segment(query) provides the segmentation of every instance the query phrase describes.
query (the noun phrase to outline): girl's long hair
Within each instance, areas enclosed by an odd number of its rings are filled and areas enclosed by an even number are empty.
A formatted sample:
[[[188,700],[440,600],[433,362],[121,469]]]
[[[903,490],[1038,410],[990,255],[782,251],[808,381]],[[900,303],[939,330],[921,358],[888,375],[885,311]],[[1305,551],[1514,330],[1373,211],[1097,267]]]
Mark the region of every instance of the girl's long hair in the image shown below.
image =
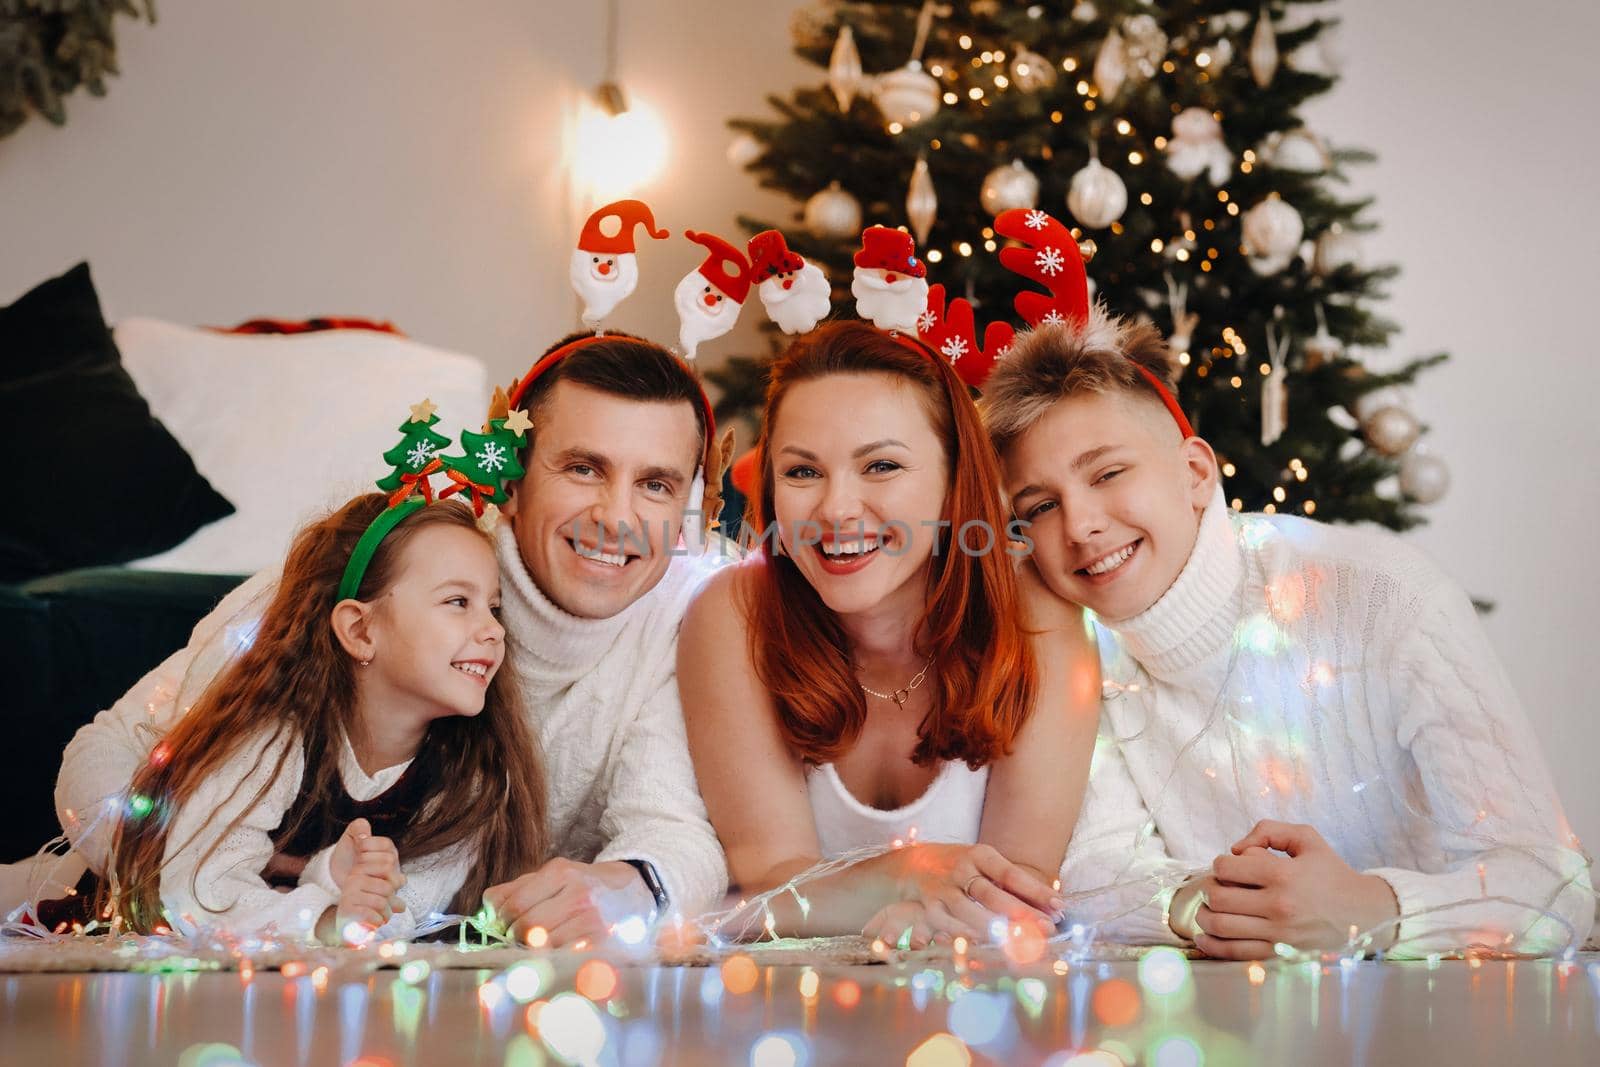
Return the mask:
[[[920,390],[935,431],[943,442],[950,479],[929,578],[924,615],[916,637],[917,651],[933,659],[934,705],[919,727],[914,763],[961,759],[975,769],[1007,753],[1031,710],[1037,685],[1036,663],[1021,619],[1018,587],[1007,545],[999,466],[967,389],[947,362],[916,342],[896,339],[860,321],[828,323],[794,341],[771,368],[758,447],[759,488],[749,501],[747,522],[763,533],[776,523],[771,432],[787,392],[798,383],[836,374],[871,373],[902,379]],[[760,680],[774,696],[783,735],[791,750],[811,764],[835,760],[855,743],[864,725],[868,707],[853,670],[849,642],[839,622],[790,558],[767,549],[755,558],[753,580],[744,584],[750,653]],[[986,523],[992,550],[975,555],[961,550],[956,542],[965,523]]]
[[[298,533],[252,643],[212,683],[152,751],[149,761],[135,774],[116,828],[107,899],[99,910],[137,931],[151,931],[162,922],[160,880],[172,817],[247,742],[259,737],[285,741],[271,780],[282,774],[289,754],[297,749],[306,757],[301,795],[274,839],[284,843],[310,821],[321,817],[344,787],[338,766],[343,737],[356,727],[356,682],[353,658],[339,645],[330,621],[341,577],[360,536],[387,505],[387,494],[369,493],[356,498]],[[456,912],[475,911],[485,888],[536,868],[546,853],[546,791],[542,759],[504,663],[488,685],[481,715],[440,717],[431,724],[416,759],[428,758],[431,771],[417,815],[394,839],[403,862],[463,844],[474,846],[477,858],[452,905]],[[356,598],[371,602],[393,583],[406,544],[422,530],[443,525],[469,529],[483,536],[470,509],[457,500],[429,504],[403,519],[384,539],[370,561]],[[237,819],[213,836],[207,857],[238,823]],[[246,810],[261,802],[268,786],[261,787]]]

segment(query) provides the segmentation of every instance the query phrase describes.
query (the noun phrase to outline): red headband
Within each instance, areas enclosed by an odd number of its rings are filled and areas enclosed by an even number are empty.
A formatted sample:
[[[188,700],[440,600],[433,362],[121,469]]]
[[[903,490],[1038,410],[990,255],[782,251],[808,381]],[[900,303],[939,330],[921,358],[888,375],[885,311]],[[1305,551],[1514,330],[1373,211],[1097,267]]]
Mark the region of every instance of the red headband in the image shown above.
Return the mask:
[[[519,409],[530,386],[551,367],[578,349],[603,340],[611,339],[630,340],[646,344],[650,342],[618,335],[595,334],[578,338],[559,347],[539,359],[522,378],[515,382],[510,392],[508,407],[512,410]],[[702,469],[709,469],[712,450],[715,446],[715,421],[712,407],[702,387],[695,377],[697,394],[705,420],[705,438],[701,461]]]

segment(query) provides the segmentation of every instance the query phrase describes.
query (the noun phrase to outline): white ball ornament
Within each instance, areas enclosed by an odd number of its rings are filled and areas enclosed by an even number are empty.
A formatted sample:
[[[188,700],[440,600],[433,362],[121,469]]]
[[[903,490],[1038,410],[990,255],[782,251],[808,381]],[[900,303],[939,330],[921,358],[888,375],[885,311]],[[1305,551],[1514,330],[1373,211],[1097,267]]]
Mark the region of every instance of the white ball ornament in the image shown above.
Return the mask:
[[[841,239],[853,236],[861,231],[862,211],[860,203],[836,181],[807,200],[803,210],[803,222],[809,232],[816,237],[826,239]]]
[[[1087,165],[1072,176],[1067,197],[1067,205],[1073,217],[1083,226],[1093,229],[1103,228],[1120,218],[1126,208],[1128,196],[1126,186],[1121,177],[1092,157]]]
[[[1014,160],[1009,164],[994,168],[985,177],[980,190],[980,202],[985,212],[993,217],[1009,209],[1031,209],[1037,206],[1040,189],[1039,179],[1019,160]]]
[[[1324,143],[1314,134],[1302,127],[1270,138],[1262,153],[1272,166],[1279,169],[1307,173],[1321,173],[1327,170],[1331,163],[1331,157]]]
[[[727,159],[734,167],[745,168],[752,164],[762,154],[763,146],[750,132],[742,132],[729,143],[727,150]]]
[[[1359,267],[1362,259],[1360,239],[1357,235],[1336,225],[1319,236],[1315,243],[1312,263],[1313,271],[1320,276],[1326,276],[1343,267]]]
[[[1421,432],[1421,427],[1415,416],[1408,410],[1395,403],[1378,409],[1363,421],[1362,428],[1364,435],[1373,448],[1384,455],[1395,457],[1404,454],[1416,441]]]
[[[1242,237],[1253,267],[1261,274],[1274,273],[1288,265],[1298,250],[1304,231],[1303,221],[1298,211],[1280,198],[1274,196],[1260,202],[1245,213],[1242,223]]]
[[[1399,473],[1399,485],[1403,494],[1408,498],[1422,504],[1432,504],[1441,499],[1449,489],[1451,478],[1449,468],[1443,460],[1436,456],[1423,452],[1411,452],[1402,461]]]
[[[919,62],[912,61],[902,68],[879,76],[873,90],[873,98],[887,124],[908,128],[931,117],[939,111],[941,92],[939,82],[923,70]]]

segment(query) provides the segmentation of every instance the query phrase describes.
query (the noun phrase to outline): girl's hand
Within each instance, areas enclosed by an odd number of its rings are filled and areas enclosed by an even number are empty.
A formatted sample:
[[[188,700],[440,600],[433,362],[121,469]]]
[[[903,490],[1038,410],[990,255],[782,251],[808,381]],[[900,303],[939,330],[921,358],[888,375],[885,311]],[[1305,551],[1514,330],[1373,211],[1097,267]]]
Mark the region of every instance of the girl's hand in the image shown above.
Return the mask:
[[[984,844],[970,845],[918,844],[897,851],[904,899],[919,903],[932,931],[979,941],[988,941],[991,924],[996,917],[1012,922],[1036,924],[1049,934],[1059,920],[1064,903],[1053,888],[1032,872],[1006,859],[996,849]]]
[[[375,930],[385,924],[392,914],[406,906],[396,894],[406,881],[400,870],[397,848],[389,838],[371,835],[368,820],[358,819],[352,822],[336,845],[330,860],[330,871],[341,892],[336,918],[336,928],[341,939],[350,942],[347,931],[352,922]]]

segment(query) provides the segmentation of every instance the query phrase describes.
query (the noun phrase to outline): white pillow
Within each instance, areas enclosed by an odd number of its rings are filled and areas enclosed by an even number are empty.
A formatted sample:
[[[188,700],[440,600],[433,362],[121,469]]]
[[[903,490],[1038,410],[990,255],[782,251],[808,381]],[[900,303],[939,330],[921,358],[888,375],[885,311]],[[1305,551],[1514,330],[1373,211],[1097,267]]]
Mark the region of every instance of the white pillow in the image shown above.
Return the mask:
[[[476,358],[437,349],[395,335],[365,330],[338,330],[288,335],[230,335],[149,319],[129,319],[113,331],[124,365],[154,414],[190,454],[198,470],[237,508],[236,513],[203,527],[177,547],[129,565],[144,569],[246,574],[280,563],[295,532],[308,521],[362,492],[375,490],[374,480],[391,472],[380,456],[400,440],[399,426],[409,415],[409,406],[427,397],[436,403],[441,421],[433,429],[457,440],[464,425],[477,429],[485,417],[489,393],[485,368]]]

